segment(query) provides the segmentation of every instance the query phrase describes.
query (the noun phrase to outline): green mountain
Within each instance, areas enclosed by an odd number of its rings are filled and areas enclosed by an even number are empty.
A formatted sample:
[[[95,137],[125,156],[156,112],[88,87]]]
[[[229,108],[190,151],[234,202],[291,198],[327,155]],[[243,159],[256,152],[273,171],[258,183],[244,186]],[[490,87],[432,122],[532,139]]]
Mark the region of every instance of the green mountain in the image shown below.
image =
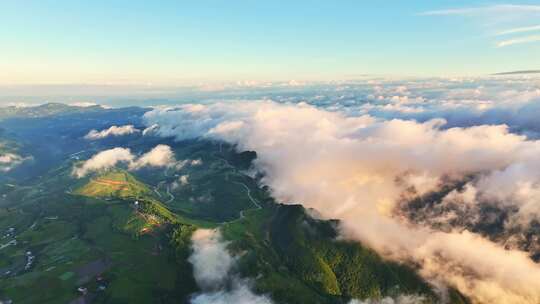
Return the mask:
[[[438,299],[429,285],[418,276],[411,267],[383,260],[378,254],[356,242],[337,241],[336,222],[312,219],[300,205],[273,205],[262,210],[252,211],[242,220],[226,225],[223,229],[226,237],[233,241],[231,248],[243,256],[240,260],[242,273],[248,277],[258,277],[255,288],[262,293],[269,293],[279,303],[347,303],[351,298],[362,299],[381,299],[387,296],[395,296],[403,294],[424,296],[424,303],[438,303]],[[463,297],[452,290],[452,303],[465,303]]]

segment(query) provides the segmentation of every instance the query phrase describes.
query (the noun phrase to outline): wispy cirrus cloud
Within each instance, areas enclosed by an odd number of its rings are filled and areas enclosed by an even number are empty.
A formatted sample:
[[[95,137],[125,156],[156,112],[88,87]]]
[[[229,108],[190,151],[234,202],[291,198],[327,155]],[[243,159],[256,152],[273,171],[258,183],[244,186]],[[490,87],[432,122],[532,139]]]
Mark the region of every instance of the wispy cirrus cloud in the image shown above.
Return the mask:
[[[477,6],[473,7],[453,8],[438,10],[426,11],[419,14],[421,16],[450,16],[466,18],[470,19],[475,22],[482,24],[482,28],[487,29],[488,33],[488,37],[495,37],[507,35],[516,35],[517,37],[505,40],[493,41],[495,47],[499,48],[513,45],[537,42],[540,41],[540,36],[536,35],[522,36],[517,35],[536,31],[540,31],[540,25],[529,25],[540,19],[540,5],[502,4],[495,4],[497,5]]]
[[[420,15],[427,15],[425,16],[434,15],[463,15],[468,16],[479,15],[498,14],[502,13],[511,14],[517,14],[540,13],[540,5],[526,5],[504,4],[497,4],[499,5],[484,6],[480,7],[458,8],[452,9],[436,10],[428,11],[420,13]]]
[[[540,25],[535,25],[537,26],[531,26],[514,28],[506,30],[501,31],[497,33],[496,32],[496,36],[500,36],[513,34],[529,32],[540,31]]]
[[[519,38],[504,40],[497,43],[498,48],[510,46],[520,44],[531,43],[540,41],[540,35],[533,35],[531,36],[519,37]]]

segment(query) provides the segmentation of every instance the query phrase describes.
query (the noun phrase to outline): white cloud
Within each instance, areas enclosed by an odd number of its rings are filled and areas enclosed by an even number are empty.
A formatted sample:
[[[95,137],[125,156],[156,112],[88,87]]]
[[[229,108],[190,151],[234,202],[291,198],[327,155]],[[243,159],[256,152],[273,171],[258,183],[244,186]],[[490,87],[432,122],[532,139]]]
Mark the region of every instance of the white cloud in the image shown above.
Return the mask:
[[[518,27],[518,28],[509,29],[502,31],[498,32],[496,35],[500,36],[505,35],[513,34],[517,33],[521,33],[535,31],[540,31],[540,25],[535,25],[537,26]]]
[[[155,147],[150,151],[144,154],[130,164],[130,169],[138,169],[146,166],[155,167],[164,167],[174,165],[175,161],[174,153],[170,147],[166,145],[160,144]]]
[[[72,172],[74,176],[79,178],[83,177],[89,173],[112,168],[121,162],[133,162],[134,156],[129,149],[123,148],[115,148],[107,150],[98,153],[78,167],[74,167]]]
[[[236,276],[232,272],[236,259],[230,255],[226,248],[228,243],[223,241],[219,230],[196,230],[192,237],[193,254],[189,257],[189,261],[193,266],[195,279],[197,283],[202,290],[202,293],[196,294],[191,299],[191,304],[227,304],[231,303],[246,304],[271,304],[272,302],[269,297],[254,294],[250,289],[249,282]]]
[[[265,296],[260,296],[255,294],[251,291],[247,285],[240,285],[236,286],[233,286],[232,290],[228,291],[220,290],[221,291],[200,294],[191,299],[191,304],[260,304],[270,304],[272,303],[271,299]]]
[[[483,175],[467,184],[470,189],[474,189],[476,201],[498,206],[503,208],[508,207],[518,207],[517,212],[511,215],[505,225],[509,228],[516,226],[527,226],[533,220],[540,221],[540,188],[540,154],[532,154],[520,161],[514,163],[503,169],[493,171],[487,174]]]
[[[0,154],[0,172],[7,172],[26,161],[32,159],[32,157],[23,157],[17,154],[13,153],[4,153]]]
[[[155,124],[153,125],[152,125],[146,128],[142,131],[142,135],[145,136],[151,134],[153,134],[159,127],[159,125]]]
[[[174,165],[174,168],[178,171],[182,170],[185,166],[189,166],[188,165],[193,167],[202,165],[203,163],[204,162],[200,159],[184,159],[186,160],[181,160],[177,161]]]
[[[183,175],[179,177],[179,179],[180,185],[184,186],[188,184],[189,184],[189,175]]]
[[[208,230],[200,229],[195,232],[192,237],[192,243],[193,253],[189,258],[189,262],[193,264],[195,280],[201,288],[220,288],[228,276],[235,261],[233,257],[226,250],[228,243],[222,240],[221,233],[217,230]]]
[[[10,107],[21,108],[25,108],[35,106],[35,104],[33,104],[25,102],[9,102],[7,103],[2,103],[0,106],[0,108]]]
[[[74,102],[67,104],[71,106],[82,107],[89,107],[98,106],[100,105],[93,102],[88,102],[83,101],[79,102]]]
[[[495,36],[514,34],[518,34],[538,30],[540,30],[539,26],[526,26],[532,22],[537,22],[540,17],[540,5],[525,5],[503,4],[498,4],[479,7],[474,7],[440,10],[430,11],[421,13],[422,16],[460,16],[465,17],[473,21],[483,23],[482,28],[490,30],[491,32],[495,31]],[[536,42],[540,40],[537,35],[536,36],[520,37],[498,42],[496,47],[502,47],[511,45]],[[512,29],[500,30],[501,25],[505,28],[512,27]]]
[[[124,126],[111,126],[110,128],[100,131],[95,130],[91,130],[85,137],[85,139],[94,140],[105,138],[111,136],[121,136],[141,132],[132,125],[126,125]]]
[[[182,175],[177,179],[179,180],[174,181],[171,185],[172,189],[175,190],[182,186],[187,186],[189,183],[189,175],[185,174],[187,175]]]
[[[370,101],[364,104],[360,103],[347,108],[342,109],[350,112],[367,113],[372,115],[389,119],[393,118],[410,119],[424,121],[434,118],[445,118],[448,122],[448,127],[457,126],[468,126],[486,124],[507,124],[513,131],[524,132],[540,132],[540,125],[534,113],[540,110],[540,92],[538,81],[533,77],[513,78],[497,76],[497,78],[476,79],[468,81],[458,85],[449,80],[440,80],[436,82],[428,80],[417,81],[416,88],[412,89],[412,93],[415,98],[409,98],[408,104],[403,104],[391,98],[386,97],[388,93],[392,92],[394,84],[389,84],[381,94],[385,95],[381,101]]]
[[[267,102],[246,102],[242,103],[222,103],[155,110],[144,115],[148,124],[160,124],[159,136],[174,136],[179,140],[200,136],[224,140],[238,145],[238,149],[257,151],[256,166],[266,174],[262,181],[271,187],[274,197],[283,202],[294,202],[319,211],[325,218],[338,218],[343,222],[343,235],[361,240],[388,258],[411,261],[420,266],[420,273],[429,280],[450,284],[474,300],[485,303],[540,303],[540,267],[530,260],[524,252],[508,250],[478,235],[466,231],[444,232],[405,221],[393,213],[397,204],[412,188],[422,192],[438,190],[438,180],[449,177],[457,179],[473,174],[503,171],[521,162],[535,162],[540,152],[540,143],[512,133],[503,125],[483,125],[466,128],[445,128],[445,119],[434,119],[421,123],[396,119],[384,120],[365,115],[357,117],[315,108],[304,104],[296,105]],[[513,197],[512,188],[504,193]],[[526,205],[515,203],[516,208]]]
[[[530,35],[532,36],[528,36],[511,39],[501,41],[497,43],[497,47],[503,47],[520,44],[536,42],[540,41],[540,35]]]
[[[163,145],[158,145],[150,151],[137,158],[136,156],[131,153],[130,149],[119,147],[99,152],[80,165],[73,167],[72,174],[78,178],[83,177],[92,172],[94,172],[111,169],[120,163],[123,163],[128,165],[129,170],[136,170],[145,167],[164,167],[174,165],[176,162],[174,158],[174,154],[169,146]]]
[[[190,164],[192,165],[190,166],[199,166],[203,164],[202,160],[200,159],[193,159],[195,160],[191,160]]]
[[[499,4],[495,5],[478,7],[461,8],[429,11],[420,14],[428,16],[431,15],[435,16],[440,15],[463,15],[468,16],[492,14],[513,14],[536,13],[540,13],[540,5],[524,5],[503,4]]]

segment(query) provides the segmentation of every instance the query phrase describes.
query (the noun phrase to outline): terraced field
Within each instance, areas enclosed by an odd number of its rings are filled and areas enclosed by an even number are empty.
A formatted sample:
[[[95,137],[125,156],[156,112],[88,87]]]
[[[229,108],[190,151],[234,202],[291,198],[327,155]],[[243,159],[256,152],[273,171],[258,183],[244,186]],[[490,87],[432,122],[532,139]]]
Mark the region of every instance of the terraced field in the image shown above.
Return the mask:
[[[150,194],[152,191],[144,184],[135,179],[132,175],[125,171],[119,170],[115,170],[90,179],[88,183],[74,191],[74,193],[86,196],[107,198],[108,197],[135,198]]]

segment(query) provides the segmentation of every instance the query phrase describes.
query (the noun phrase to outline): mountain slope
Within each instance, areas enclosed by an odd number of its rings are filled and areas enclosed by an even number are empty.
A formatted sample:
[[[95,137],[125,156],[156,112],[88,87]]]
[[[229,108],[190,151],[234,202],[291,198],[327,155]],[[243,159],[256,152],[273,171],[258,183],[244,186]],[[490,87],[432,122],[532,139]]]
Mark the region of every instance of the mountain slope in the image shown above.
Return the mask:
[[[99,105],[86,107],[72,106],[60,103],[49,103],[45,104],[31,107],[18,107],[16,106],[0,107],[0,119],[25,117],[28,118],[46,117],[56,115],[75,113],[93,112],[103,110],[103,108]]]
[[[383,260],[377,253],[357,243],[337,240],[336,222],[316,220],[310,217],[300,205],[275,205],[271,208],[248,212],[245,218],[224,227],[224,235],[233,242],[230,248],[242,256],[240,260],[242,274],[249,277],[257,277],[256,287],[260,293],[270,293],[277,303],[346,303],[351,299],[381,299],[386,296],[417,295],[422,297],[424,303],[438,303],[438,299],[431,286],[421,279],[411,267]],[[451,290],[452,303],[466,303],[464,298]]]

